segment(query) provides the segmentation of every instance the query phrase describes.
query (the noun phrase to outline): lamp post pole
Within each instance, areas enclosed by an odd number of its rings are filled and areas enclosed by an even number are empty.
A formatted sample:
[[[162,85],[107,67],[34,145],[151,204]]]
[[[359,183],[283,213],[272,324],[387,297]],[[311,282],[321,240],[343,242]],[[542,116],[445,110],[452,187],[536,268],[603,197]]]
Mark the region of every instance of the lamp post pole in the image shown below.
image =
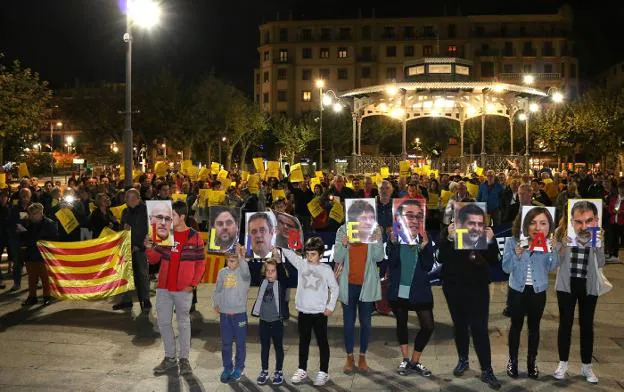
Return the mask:
[[[130,14],[128,11],[126,14],[126,32],[124,35],[124,40],[127,45],[126,50],[126,72],[125,95],[124,128],[123,136],[124,146],[124,185],[127,187],[132,185],[133,153],[133,142],[132,119],[131,96],[132,92],[131,87],[132,59],[132,26]]]
[[[323,166],[323,110],[323,88],[321,85],[319,88],[319,106],[320,110],[319,121],[319,169],[322,170]]]

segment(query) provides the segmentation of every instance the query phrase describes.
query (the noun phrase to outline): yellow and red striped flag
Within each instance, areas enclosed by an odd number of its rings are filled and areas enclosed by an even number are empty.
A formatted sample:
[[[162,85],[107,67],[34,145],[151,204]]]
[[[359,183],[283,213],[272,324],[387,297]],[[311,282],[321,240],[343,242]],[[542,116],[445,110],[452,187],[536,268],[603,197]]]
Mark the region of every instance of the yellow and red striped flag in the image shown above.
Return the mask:
[[[48,270],[52,296],[62,299],[95,300],[120,294],[135,289],[134,285],[132,264],[131,237],[130,231],[122,231],[100,238],[91,240],[75,242],[60,242],[38,241],[38,247],[44,259]]]

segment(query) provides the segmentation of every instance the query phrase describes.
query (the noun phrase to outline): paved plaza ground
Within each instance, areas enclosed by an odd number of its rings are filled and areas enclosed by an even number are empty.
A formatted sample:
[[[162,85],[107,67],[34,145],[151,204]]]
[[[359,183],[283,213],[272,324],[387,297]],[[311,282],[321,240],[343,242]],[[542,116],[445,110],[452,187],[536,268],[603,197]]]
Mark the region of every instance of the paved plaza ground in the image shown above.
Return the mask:
[[[259,370],[260,350],[257,319],[250,318],[247,348],[247,376],[241,382],[225,385],[219,382],[221,363],[218,320],[211,308],[212,285],[200,285],[198,311],[192,315],[192,347],[190,361],[194,369],[194,376],[183,378],[173,374],[157,377],[152,376],[152,369],[164,356],[153,309],[150,315],[140,315],[137,304],[132,311],[111,311],[113,301],[87,302],[63,301],[44,308],[38,306],[23,310],[20,305],[26,295],[26,280],[19,293],[0,292],[0,391],[14,392],[29,391],[141,391],[260,391],[277,390],[290,391],[315,389],[310,382],[296,387],[288,383],[279,387],[255,385],[255,379]],[[624,391],[624,264],[612,264],[605,267],[606,274],[615,286],[613,291],[599,299],[596,313],[594,363],[601,384],[595,386],[587,383],[579,375],[580,365],[578,323],[574,326],[569,379],[564,382],[555,381],[551,375],[558,361],[556,340],[558,320],[556,297],[552,287],[548,293],[548,301],[542,322],[540,352],[538,358],[542,376],[537,381],[526,379],[526,327],[523,333],[520,361],[521,377],[515,381],[505,375],[509,319],[501,316],[506,294],[506,283],[496,283],[491,285],[490,327],[494,369],[503,384],[502,391]],[[421,360],[435,375],[428,379],[413,375],[405,377],[397,375],[395,369],[401,359],[395,336],[395,322],[392,317],[377,315],[373,316],[373,332],[368,354],[369,364],[372,370],[364,374],[344,375],[341,370],[346,356],[342,342],[342,313],[339,306],[330,320],[329,333],[331,347],[330,382],[321,391],[378,391],[411,390],[442,391],[484,391],[489,389],[478,380],[476,355],[471,351],[470,370],[461,378],[453,378],[452,371],[457,359],[452,337],[452,326],[446,304],[440,288],[434,288],[436,331]],[[298,356],[296,320],[287,322],[285,341],[285,371],[288,379],[297,366]],[[318,352],[313,341],[309,370],[315,374],[318,367]],[[417,329],[416,314],[410,316],[411,340]],[[249,294],[249,310],[257,289],[252,288]]]

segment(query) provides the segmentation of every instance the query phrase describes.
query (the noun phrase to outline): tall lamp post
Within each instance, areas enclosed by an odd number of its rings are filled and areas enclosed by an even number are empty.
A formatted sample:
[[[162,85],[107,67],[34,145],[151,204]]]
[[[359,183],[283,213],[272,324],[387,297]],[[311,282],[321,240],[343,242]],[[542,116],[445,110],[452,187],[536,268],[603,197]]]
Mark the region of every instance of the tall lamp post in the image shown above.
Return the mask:
[[[322,169],[323,163],[323,143],[322,145],[323,137],[322,129],[323,117],[323,96],[324,98],[323,90],[325,86],[325,81],[322,79],[318,79],[316,82],[316,86],[319,90],[319,108],[320,112],[319,119],[319,169],[323,170]]]
[[[126,72],[125,95],[124,128],[123,136],[124,148],[124,164],[125,186],[132,186],[133,158],[133,142],[132,119],[131,94],[132,94],[131,84],[132,64],[132,26],[135,24],[141,27],[150,28],[156,25],[159,21],[161,12],[157,3],[151,0],[126,0],[126,31],[123,37],[124,41],[127,45],[126,52]]]

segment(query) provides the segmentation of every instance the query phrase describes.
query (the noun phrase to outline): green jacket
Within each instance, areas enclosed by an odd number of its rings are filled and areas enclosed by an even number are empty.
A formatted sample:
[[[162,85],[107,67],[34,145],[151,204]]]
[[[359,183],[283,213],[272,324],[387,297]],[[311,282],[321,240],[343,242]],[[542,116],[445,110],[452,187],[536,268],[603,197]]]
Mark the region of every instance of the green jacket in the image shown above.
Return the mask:
[[[367,258],[365,268],[364,279],[359,300],[363,302],[373,302],[381,299],[381,290],[380,279],[376,264],[384,259],[384,250],[383,243],[378,243],[368,244]],[[349,296],[348,286],[349,286],[348,278],[349,274],[349,248],[342,245],[342,238],[347,235],[346,230],[346,226],[343,225],[337,230],[334,249],[334,259],[337,264],[345,263],[339,280],[339,294],[338,298],[343,304],[348,304]]]

